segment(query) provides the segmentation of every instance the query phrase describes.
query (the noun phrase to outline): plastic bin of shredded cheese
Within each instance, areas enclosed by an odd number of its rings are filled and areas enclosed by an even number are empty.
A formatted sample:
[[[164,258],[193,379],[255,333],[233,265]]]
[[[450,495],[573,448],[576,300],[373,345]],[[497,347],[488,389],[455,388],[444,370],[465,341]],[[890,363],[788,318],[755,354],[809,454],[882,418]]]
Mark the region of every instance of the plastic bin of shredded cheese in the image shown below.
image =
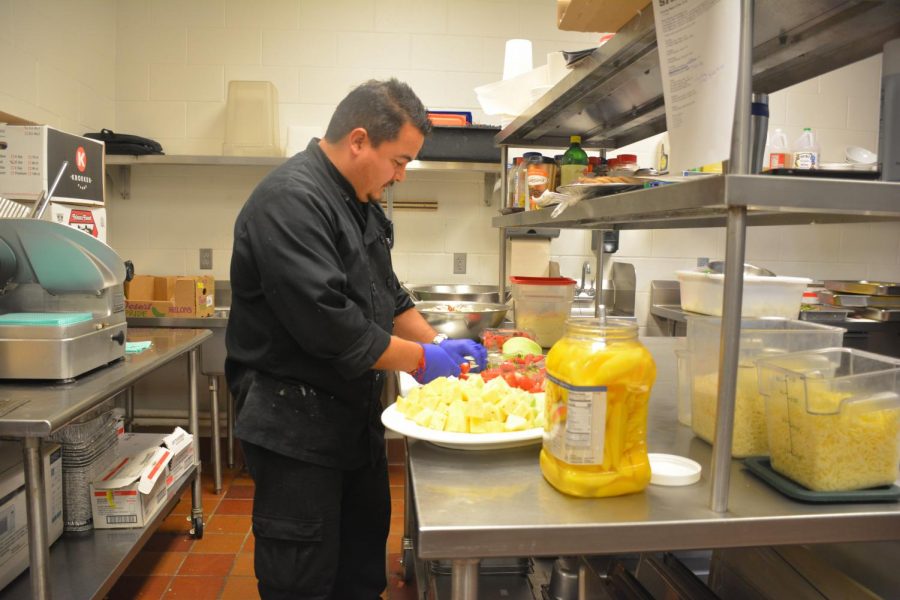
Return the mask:
[[[766,427],[765,402],[758,390],[756,361],[762,357],[842,345],[844,329],[810,322],[777,318],[748,319],[742,319],[739,346],[739,362],[735,400],[735,413],[731,456],[743,457],[769,454]],[[692,429],[696,435],[710,443],[714,442],[717,413],[718,377],[721,319],[714,317],[688,317],[687,341],[690,354],[692,419]]]
[[[831,348],[758,360],[759,389],[765,398],[770,458],[773,469],[814,491],[847,491],[892,484],[897,479],[900,460],[900,360],[848,348]]]

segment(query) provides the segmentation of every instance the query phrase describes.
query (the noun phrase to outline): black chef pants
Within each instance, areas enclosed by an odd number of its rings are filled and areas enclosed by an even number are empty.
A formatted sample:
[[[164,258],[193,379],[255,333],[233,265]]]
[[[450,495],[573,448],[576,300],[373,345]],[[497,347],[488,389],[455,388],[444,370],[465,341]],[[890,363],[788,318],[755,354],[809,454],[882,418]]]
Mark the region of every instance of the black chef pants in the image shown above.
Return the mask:
[[[376,464],[349,471],[326,468],[287,457],[242,440],[242,446],[249,472],[254,480],[253,531],[255,538],[254,566],[261,600],[377,600],[386,586],[386,545],[390,524],[390,492],[386,457],[382,456]]]

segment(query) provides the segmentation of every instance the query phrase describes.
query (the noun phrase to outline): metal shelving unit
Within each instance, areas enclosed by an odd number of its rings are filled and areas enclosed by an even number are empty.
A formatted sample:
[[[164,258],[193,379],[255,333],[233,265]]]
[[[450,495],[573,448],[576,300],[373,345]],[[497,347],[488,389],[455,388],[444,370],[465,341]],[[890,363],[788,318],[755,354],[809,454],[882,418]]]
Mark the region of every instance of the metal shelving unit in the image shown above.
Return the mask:
[[[65,535],[51,546],[49,554],[50,570],[50,586],[55,600],[80,600],[104,598],[119,578],[181,498],[186,489],[199,477],[198,467],[194,466],[170,488],[168,500],[145,527],[132,529],[94,529],[83,533]],[[22,574],[3,591],[4,600],[25,600],[32,597],[30,581],[27,574]]]
[[[261,167],[273,169],[284,163],[288,157],[256,157],[197,155],[106,155],[105,160],[108,173],[115,184],[122,199],[129,199],[131,192],[131,167],[146,165],[161,166],[230,167]],[[432,172],[465,171],[484,174],[486,198],[490,198],[495,179],[499,176],[501,169],[500,165],[492,163],[453,161],[427,161],[413,160],[407,166],[407,172]]]
[[[567,148],[570,135],[581,135],[584,147],[617,148],[661,132],[666,128],[662,84],[651,3],[642,13],[620,29],[612,39],[573,68],[569,74],[497,135],[496,140],[500,145]],[[808,0],[804,2],[785,2],[777,0],[756,0],[752,36],[753,54],[752,75],[753,91],[771,93],[879,53],[884,43],[900,36],[900,4],[889,0]]]
[[[506,228],[520,226],[607,229],[726,226],[726,265],[716,445],[713,453],[710,509],[723,514],[728,508],[729,470],[743,279],[739,277],[744,261],[747,224],[787,224],[900,219],[900,183],[749,175],[750,92],[771,92],[878,53],[886,41],[900,36],[900,4],[886,0],[815,0],[801,5],[780,3],[775,0],[742,0],[737,92],[729,174],[582,201],[553,220],[550,209],[495,217],[492,224],[500,229],[499,286],[505,288]],[[579,134],[587,146],[615,148],[660,132],[665,128],[665,114],[652,4],[496,136],[502,155],[501,197],[506,197],[508,146],[566,146],[569,135]],[[602,251],[598,244],[597,273],[602,269]]]
[[[104,401],[128,389],[139,379],[181,356],[188,355],[189,394],[187,399],[189,411],[189,430],[193,435],[194,456],[199,460],[199,437],[197,379],[199,372],[199,346],[213,333],[204,329],[134,329],[128,331],[128,341],[152,341],[152,347],[138,354],[129,354],[121,361],[82,375],[73,382],[16,381],[0,384],[0,405],[6,400],[23,399],[27,401],[0,417],[0,436],[22,440],[25,475],[26,505],[29,523],[46,524],[46,503],[40,447],[44,438],[80,417],[93,414]],[[87,538],[76,534],[65,534],[48,550],[48,533],[45,526],[28,527],[30,569],[13,587],[17,596],[47,600],[52,597],[83,598],[81,590],[101,595],[109,589],[158,524],[158,520],[141,530],[94,532]],[[199,539],[203,534],[203,522],[200,468],[198,463],[179,483],[179,494],[190,481],[192,498],[191,533]],[[72,588],[67,578],[74,575],[83,581]],[[95,554],[71,558],[89,547]],[[51,583],[66,580],[66,587],[61,589]],[[78,564],[82,571],[68,571],[71,564]]]

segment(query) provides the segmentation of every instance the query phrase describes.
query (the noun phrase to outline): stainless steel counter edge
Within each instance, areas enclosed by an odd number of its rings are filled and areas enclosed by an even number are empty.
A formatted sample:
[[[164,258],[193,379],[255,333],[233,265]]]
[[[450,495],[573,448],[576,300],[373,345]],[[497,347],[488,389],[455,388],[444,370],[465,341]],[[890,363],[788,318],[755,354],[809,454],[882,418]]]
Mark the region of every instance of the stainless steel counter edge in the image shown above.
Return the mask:
[[[786,498],[744,469],[740,461],[732,460],[729,511],[720,515],[708,507],[711,446],[676,421],[674,350],[684,338],[643,338],[657,361],[658,377],[651,398],[648,431],[648,450],[690,457],[702,465],[704,471],[698,484],[682,487],[649,486],[644,492],[627,496],[597,499],[572,498],[559,492],[543,479],[538,462],[540,446],[481,452],[445,449],[420,441],[410,441],[409,454],[412,492],[419,526],[415,545],[419,558],[437,559],[536,556],[729,547],[778,544],[900,539],[900,504],[805,504]]]
[[[128,328],[127,341],[153,341],[153,346],[144,352],[126,355],[124,359],[86,374],[69,383],[62,383],[46,381],[7,381],[0,384],[0,399],[7,398],[24,399],[28,402],[0,418],[0,436],[20,437],[45,437],[154,370],[201,345],[203,341],[213,335],[209,329],[159,328]]]

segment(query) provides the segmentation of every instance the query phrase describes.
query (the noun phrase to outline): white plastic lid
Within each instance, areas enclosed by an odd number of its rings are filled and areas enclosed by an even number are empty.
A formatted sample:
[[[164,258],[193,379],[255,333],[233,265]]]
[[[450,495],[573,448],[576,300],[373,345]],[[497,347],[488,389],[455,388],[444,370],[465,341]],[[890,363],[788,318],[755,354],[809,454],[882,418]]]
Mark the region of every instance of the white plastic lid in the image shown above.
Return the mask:
[[[648,455],[652,472],[650,483],[654,485],[671,486],[681,486],[690,485],[700,480],[701,470],[701,465],[690,459],[680,456],[667,454],[651,453]]]

